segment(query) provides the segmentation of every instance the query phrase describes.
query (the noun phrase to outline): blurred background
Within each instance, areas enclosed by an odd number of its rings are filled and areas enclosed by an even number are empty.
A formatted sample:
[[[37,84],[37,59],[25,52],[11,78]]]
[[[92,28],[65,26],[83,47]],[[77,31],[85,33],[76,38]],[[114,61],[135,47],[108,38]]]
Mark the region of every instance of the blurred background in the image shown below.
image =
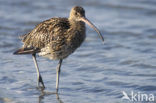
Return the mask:
[[[156,0],[65,0],[0,0],[0,103],[73,103],[129,103],[129,100],[121,100],[122,95],[123,97],[122,90],[130,94],[131,91],[149,94],[151,93],[156,96],[156,44]],[[81,47],[74,53],[64,60],[61,71],[60,88],[60,100],[57,99],[55,95],[46,95],[42,96],[40,91],[36,89],[37,80],[35,67],[31,55],[24,55],[18,56],[11,54],[17,49],[23,45],[17,37],[30,31],[40,22],[53,17],[68,17],[71,8],[76,5],[80,5],[85,9],[87,18],[95,24],[100,30],[105,38],[105,42],[104,46],[94,30],[87,26],[87,38]],[[57,65],[58,61],[52,61],[38,56],[38,62],[46,87],[46,91],[51,92],[55,91],[55,79],[56,73],[55,69]]]

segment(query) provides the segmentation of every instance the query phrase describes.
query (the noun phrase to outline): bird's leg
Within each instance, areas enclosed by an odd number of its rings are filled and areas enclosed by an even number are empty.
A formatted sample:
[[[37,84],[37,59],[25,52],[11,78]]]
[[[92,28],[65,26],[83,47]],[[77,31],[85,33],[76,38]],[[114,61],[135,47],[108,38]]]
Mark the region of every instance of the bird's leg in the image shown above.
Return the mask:
[[[61,59],[60,58],[56,71],[57,75],[56,73],[56,93],[58,93],[59,87],[59,80],[61,68],[61,65],[63,60]]]
[[[32,54],[32,55],[36,69],[37,73],[37,80],[38,78],[37,84],[39,88],[40,86],[40,82],[42,85],[42,89],[44,89],[45,88],[44,83],[42,79],[42,77],[40,73],[39,69],[36,58],[36,54]]]

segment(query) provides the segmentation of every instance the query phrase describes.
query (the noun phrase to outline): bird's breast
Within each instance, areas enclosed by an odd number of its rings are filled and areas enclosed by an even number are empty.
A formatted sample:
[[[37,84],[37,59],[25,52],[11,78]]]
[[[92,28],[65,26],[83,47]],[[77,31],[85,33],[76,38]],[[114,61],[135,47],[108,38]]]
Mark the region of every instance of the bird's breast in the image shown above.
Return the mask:
[[[86,31],[85,24],[83,22],[79,22],[71,25],[71,29],[70,29],[68,34],[67,43],[70,45],[68,46],[72,48],[70,49],[75,49],[79,47],[85,39],[86,35]]]
[[[76,24],[71,24],[69,29],[62,34],[61,34],[60,38],[58,35],[58,39],[50,43],[49,46],[46,47],[41,50],[42,51],[39,55],[43,56],[47,56],[50,59],[63,59],[67,57],[71,54],[79,47],[80,47],[80,46],[85,39],[86,35],[85,32],[86,32],[85,28],[85,24],[83,23],[80,23]]]

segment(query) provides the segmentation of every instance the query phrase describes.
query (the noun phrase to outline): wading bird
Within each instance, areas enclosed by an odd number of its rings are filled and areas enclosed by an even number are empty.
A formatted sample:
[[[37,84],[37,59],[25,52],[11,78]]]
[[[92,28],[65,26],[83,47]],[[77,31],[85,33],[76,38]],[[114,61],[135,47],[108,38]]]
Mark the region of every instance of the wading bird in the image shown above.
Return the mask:
[[[82,43],[85,39],[86,35],[86,30],[85,23],[87,24],[95,30],[99,35],[103,42],[104,40],[104,39],[100,32],[85,16],[85,11],[82,7],[78,6],[76,6],[72,8],[70,12],[69,18],[52,18],[48,20],[44,21],[39,24],[30,32],[24,35],[20,36],[21,39],[23,43],[23,47],[14,52],[14,54],[18,55],[25,54],[31,54],[33,58],[34,62],[36,68],[38,81],[37,80],[38,86],[38,87],[45,88],[44,83],[42,79],[42,77],[40,73],[36,58],[36,57],[37,52],[39,56],[41,56],[46,57],[53,60],[59,60],[59,62],[56,71],[57,72],[56,77],[56,93],[58,93],[59,85],[60,70],[63,59],[64,59],[67,57],[77,49]]]

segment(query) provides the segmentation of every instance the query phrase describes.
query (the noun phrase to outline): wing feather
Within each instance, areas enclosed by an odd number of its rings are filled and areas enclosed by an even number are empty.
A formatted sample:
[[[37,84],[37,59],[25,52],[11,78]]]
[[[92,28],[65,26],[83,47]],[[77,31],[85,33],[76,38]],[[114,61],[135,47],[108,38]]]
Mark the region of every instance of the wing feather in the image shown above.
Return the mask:
[[[70,26],[69,22],[67,18],[52,18],[48,20],[47,20],[43,22],[42,22],[35,27],[31,32],[25,35],[24,35],[21,37],[24,44],[24,48],[37,48],[41,49],[45,47],[48,43],[53,42],[57,42],[57,40],[61,41],[61,40],[65,39],[65,35],[64,35],[66,31],[67,30],[71,27]]]

